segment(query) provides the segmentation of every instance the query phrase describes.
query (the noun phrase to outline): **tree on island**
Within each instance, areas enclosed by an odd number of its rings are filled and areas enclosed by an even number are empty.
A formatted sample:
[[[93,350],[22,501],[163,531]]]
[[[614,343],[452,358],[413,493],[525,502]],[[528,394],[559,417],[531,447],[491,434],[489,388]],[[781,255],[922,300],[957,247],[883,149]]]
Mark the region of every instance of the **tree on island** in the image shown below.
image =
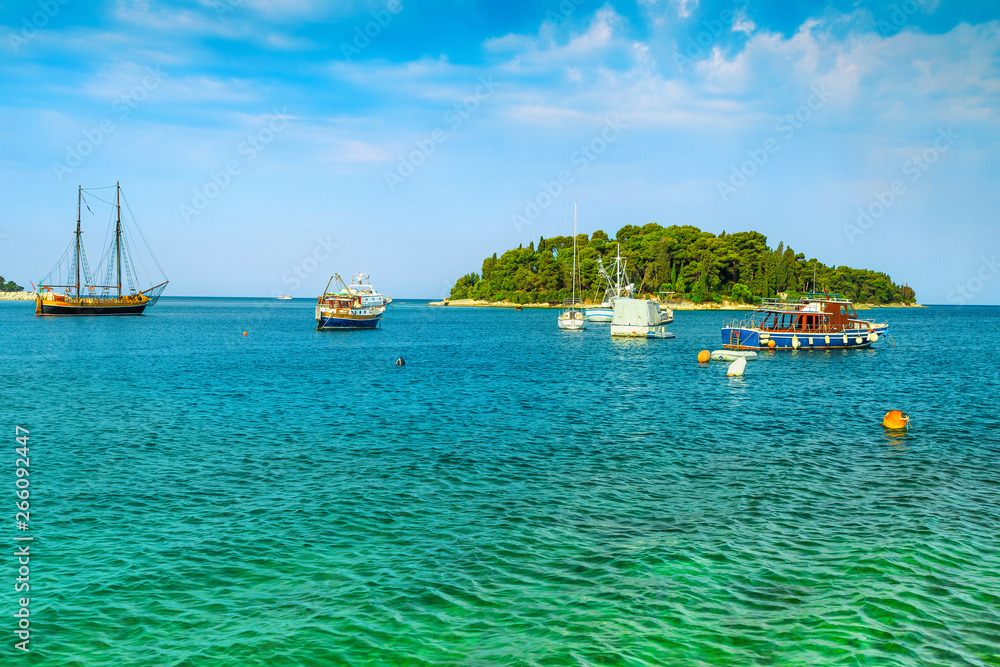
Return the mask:
[[[23,291],[23,287],[17,284],[12,281],[5,281],[4,277],[0,275],[0,292],[19,292]]]
[[[603,231],[577,235],[579,279],[588,298],[600,300],[606,287],[598,272],[598,258],[608,267],[619,243],[628,264],[628,273],[641,294],[654,295],[660,292],[677,292],[677,297],[699,303],[727,300],[747,303],[786,292],[790,296],[811,292],[837,293],[858,303],[915,302],[915,295],[911,287],[895,285],[887,274],[861,269],[827,266],[780,244],[772,251],[765,236],[755,231],[716,235],[689,225],[664,227],[652,222],[642,227],[626,224],[612,239]],[[481,271],[460,277],[451,291],[450,299],[466,298],[523,303],[559,303],[570,295],[573,237],[556,236],[484,259]]]

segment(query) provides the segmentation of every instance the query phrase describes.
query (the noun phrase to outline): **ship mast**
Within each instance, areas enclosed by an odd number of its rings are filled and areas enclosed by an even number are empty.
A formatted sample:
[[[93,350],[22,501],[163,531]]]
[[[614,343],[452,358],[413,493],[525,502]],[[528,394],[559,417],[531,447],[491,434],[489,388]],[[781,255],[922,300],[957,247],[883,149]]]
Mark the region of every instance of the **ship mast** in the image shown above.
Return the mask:
[[[81,210],[82,186],[78,186],[78,215],[76,233],[76,297],[79,302],[80,296],[80,259],[81,237]]]
[[[116,231],[117,281],[117,286],[118,298],[121,299],[121,262],[120,241],[121,231],[120,208],[120,183],[116,182],[116,208],[117,212]]]
[[[572,302],[575,306],[576,267],[577,257],[576,241],[577,231],[577,199],[574,197],[574,228],[573,249],[574,253],[573,258],[572,289]]]

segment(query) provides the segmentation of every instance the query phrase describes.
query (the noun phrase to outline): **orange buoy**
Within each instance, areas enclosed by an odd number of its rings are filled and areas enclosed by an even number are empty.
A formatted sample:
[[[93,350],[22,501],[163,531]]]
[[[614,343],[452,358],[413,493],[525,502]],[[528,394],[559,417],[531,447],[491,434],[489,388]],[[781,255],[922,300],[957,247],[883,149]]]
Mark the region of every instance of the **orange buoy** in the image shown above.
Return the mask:
[[[242,334],[243,336],[247,336],[247,332],[245,330]]]
[[[885,428],[892,429],[904,429],[909,427],[909,416],[899,410],[890,410],[884,417],[882,424]]]
[[[703,350],[698,353],[698,363],[705,363],[711,360],[711,353],[707,350]]]
[[[768,342],[768,346],[769,348],[773,348],[776,347],[776,344],[774,340],[769,340]]]

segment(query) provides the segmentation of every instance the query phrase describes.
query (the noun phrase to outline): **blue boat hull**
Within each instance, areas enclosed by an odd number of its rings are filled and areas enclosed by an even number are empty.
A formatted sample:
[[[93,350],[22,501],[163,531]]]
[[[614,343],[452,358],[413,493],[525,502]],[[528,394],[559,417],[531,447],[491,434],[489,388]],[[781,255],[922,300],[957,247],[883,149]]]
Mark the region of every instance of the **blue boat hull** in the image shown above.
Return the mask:
[[[373,329],[377,327],[382,315],[369,319],[348,319],[332,317],[321,317],[317,325],[317,330],[350,329]]]
[[[612,322],[614,312],[613,308],[599,307],[593,307],[591,308],[585,308],[585,316],[588,321],[593,322]]]
[[[845,341],[843,333],[829,334],[829,342],[827,342],[827,334],[811,332],[759,332],[753,329],[724,327],[721,333],[723,348],[730,349],[756,350],[761,349],[796,349],[792,337],[798,338],[798,349],[839,349],[870,348],[873,344],[868,338],[869,331],[865,329],[859,330],[850,330]],[[870,330],[881,338],[885,333],[888,327],[877,327]],[[775,348],[770,348],[768,341],[775,341]]]

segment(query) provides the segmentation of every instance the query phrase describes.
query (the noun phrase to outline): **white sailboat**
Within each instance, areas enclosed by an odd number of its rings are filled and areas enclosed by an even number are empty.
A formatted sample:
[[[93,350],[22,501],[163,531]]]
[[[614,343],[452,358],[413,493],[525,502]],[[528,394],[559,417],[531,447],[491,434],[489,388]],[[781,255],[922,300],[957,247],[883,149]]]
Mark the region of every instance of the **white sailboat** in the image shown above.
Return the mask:
[[[576,199],[574,200],[573,256],[572,279],[572,298],[564,301],[563,310],[558,317],[557,324],[561,330],[576,331],[585,329],[587,321],[583,309],[582,301],[578,300],[575,295],[577,267],[576,239],[577,235],[577,206]]]

